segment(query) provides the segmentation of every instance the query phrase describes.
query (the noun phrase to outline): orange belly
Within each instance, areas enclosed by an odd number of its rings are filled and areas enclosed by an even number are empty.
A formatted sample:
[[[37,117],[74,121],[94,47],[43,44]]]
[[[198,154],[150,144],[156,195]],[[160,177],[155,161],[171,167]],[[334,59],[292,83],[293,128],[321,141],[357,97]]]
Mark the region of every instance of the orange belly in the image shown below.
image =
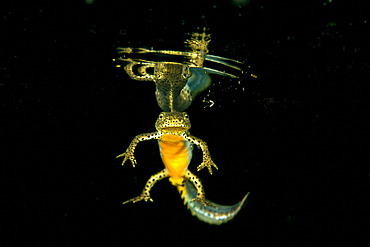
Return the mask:
[[[162,160],[169,174],[171,183],[174,185],[182,185],[184,173],[188,166],[191,160],[192,154],[192,147],[190,143],[175,135],[164,135],[159,142],[159,143]]]

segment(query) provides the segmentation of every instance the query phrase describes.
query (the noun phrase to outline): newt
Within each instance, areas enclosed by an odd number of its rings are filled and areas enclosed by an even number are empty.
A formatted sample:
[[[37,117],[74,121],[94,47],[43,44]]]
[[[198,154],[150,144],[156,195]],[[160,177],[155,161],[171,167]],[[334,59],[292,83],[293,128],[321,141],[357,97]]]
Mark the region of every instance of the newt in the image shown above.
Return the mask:
[[[212,175],[212,167],[218,169],[212,160],[206,143],[200,139],[191,135],[189,131],[191,124],[187,113],[174,111],[172,112],[164,112],[160,113],[155,125],[157,131],[138,135],[134,138],[125,152],[116,157],[123,157],[122,166],[126,161],[130,160],[134,168],[137,163],[134,154],[135,149],[139,142],[148,140],[157,139],[159,145],[160,153],[165,169],[150,177],[140,195],[122,203],[125,204],[131,202],[135,203],[141,201],[153,201],[150,195],[150,191],[156,182],[164,178],[168,178],[172,185],[176,186],[178,190],[191,212],[202,221],[212,224],[222,224],[232,219],[240,210],[248,197],[249,193],[237,204],[230,206],[222,206],[209,201],[205,197],[204,190],[200,179],[188,169],[192,157],[193,145],[199,146],[203,153],[203,162],[197,168],[198,171],[206,167]]]

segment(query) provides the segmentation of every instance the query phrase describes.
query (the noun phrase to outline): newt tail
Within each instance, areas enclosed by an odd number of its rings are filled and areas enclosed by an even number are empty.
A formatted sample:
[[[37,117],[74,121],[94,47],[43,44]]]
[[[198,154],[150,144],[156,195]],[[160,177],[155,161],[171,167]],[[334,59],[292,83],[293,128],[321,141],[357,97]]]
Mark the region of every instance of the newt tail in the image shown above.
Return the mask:
[[[192,215],[197,217],[201,221],[214,225],[219,225],[227,222],[233,219],[237,215],[240,210],[247,202],[248,192],[241,201],[233,205],[229,206],[221,205],[211,202],[206,199],[205,204],[198,201],[194,200],[197,195],[197,191],[193,184],[187,179],[185,179],[184,184],[185,185],[177,186],[179,192],[184,200],[184,204],[187,204],[188,209],[190,209]]]

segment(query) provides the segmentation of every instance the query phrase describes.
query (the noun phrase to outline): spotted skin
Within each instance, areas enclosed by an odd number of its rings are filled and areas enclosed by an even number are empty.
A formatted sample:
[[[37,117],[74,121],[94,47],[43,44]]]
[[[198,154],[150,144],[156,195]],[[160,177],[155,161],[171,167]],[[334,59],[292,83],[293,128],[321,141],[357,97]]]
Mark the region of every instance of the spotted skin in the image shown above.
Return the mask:
[[[150,53],[182,57],[188,61],[184,63],[147,61],[142,59],[120,58],[119,60],[128,62],[124,69],[132,79],[140,81],[155,81],[156,89],[155,94],[159,107],[164,111],[159,116],[156,122],[156,132],[140,134],[134,138],[125,152],[116,157],[123,157],[122,166],[129,159],[134,168],[137,163],[134,154],[135,149],[139,142],[154,139],[158,140],[160,152],[165,169],[151,176],[140,195],[123,203],[146,201],[153,201],[150,196],[150,192],[155,183],[165,178],[169,178],[170,182],[177,188],[191,212],[201,220],[210,224],[220,224],[231,220],[239,211],[247,198],[248,194],[237,204],[230,206],[219,205],[206,200],[201,180],[187,169],[192,157],[193,145],[200,147],[203,154],[203,162],[197,167],[198,171],[206,167],[212,175],[212,167],[218,169],[212,160],[206,143],[190,134],[189,130],[191,126],[188,115],[184,111],[190,106],[196,95],[208,88],[211,83],[209,73],[236,78],[237,76],[209,68],[203,67],[203,62],[207,60],[240,70],[239,66],[233,66],[230,62],[241,63],[234,60],[206,54],[209,52],[207,47],[210,40],[210,35],[193,33],[191,39],[185,42],[192,52],[185,52],[161,50],[150,50],[142,48],[119,48],[119,53],[131,54],[136,53],[141,54]]]
[[[212,166],[217,169],[219,168],[214,164],[211,158],[206,142],[202,141],[202,140],[191,135],[189,131],[191,124],[187,113],[183,112],[162,112],[159,116],[155,124],[157,131],[150,133],[146,133],[138,135],[134,138],[125,152],[117,156],[117,158],[124,157],[122,164],[123,166],[127,160],[130,160],[134,168],[137,162],[134,156],[134,152],[136,147],[139,142],[144,141],[155,139],[162,140],[167,138],[165,137],[178,137],[179,141],[186,141],[196,145],[200,147],[203,153],[203,161],[197,168],[198,171],[206,167],[208,168],[210,174],[212,174]]]
[[[212,175],[212,166],[217,169],[210,156],[207,145],[205,142],[189,134],[189,130],[191,125],[188,115],[184,112],[162,112],[159,116],[155,124],[157,132],[142,134],[135,137],[125,152],[117,156],[117,158],[124,157],[122,165],[129,159],[134,167],[137,163],[134,154],[135,149],[138,143],[146,140],[157,139],[160,149],[162,160],[166,168],[160,172],[152,176],[148,181],[141,195],[123,203],[142,201],[140,200],[153,201],[150,197],[150,190],[156,182],[166,177],[169,177],[171,183],[175,186],[183,186],[185,178],[193,183],[197,191],[197,196],[193,200],[201,203],[204,205],[208,205],[205,199],[204,191],[200,180],[187,169],[192,157],[192,144],[199,145],[203,152],[203,162],[198,166],[198,170],[205,168],[206,166]]]
[[[141,48],[121,47],[117,49],[119,54],[124,54],[124,56],[117,59],[126,63],[124,67],[125,71],[133,80],[142,81],[150,81],[155,83],[156,89],[155,94],[158,105],[163,111],[170,112],[176,111],[181,112],[187,109],[192,103],[197,95],[208,88],[211,84],[211,79],[209,74],[214,74],[234,78],[239,76],[228,73],[203,66],[205,61],[219,64],[237,70],[241,71],[239,65],[244,63],[231,59],[208,54],[208,47],[212,35],[204,33],[192,33],[190,38],[185,41],[188,51],[158,50]],[[146,60],[148,54],[152,54],[153,58],[159,56],[160,59]],[[166,58],[171,60],[166,62]],[[134,54],[139,56],[130,56]],[[116,66],[121,67],[121,65]]]
[[[181,179],[181,184],[172,184],[176,186],[177,186],[179,191],[182,191],[184,187],[185,179],[187,179],[195,186],[196,190],[196,197],[191,199],[191,201],[198,202],[205,206],[209,206],[213,205],[205,198],[205,193],[203,187],[199,178],[193,174],[188,170],[186,170],[183,175]],[[167,169],[163,169],[163,170],[156,174],[151,176],[149,180],[147,182],[141,194],[138,196],[122,203],[125,204],[131,202],[135,203],[144,200],[145,202],[149,201],[153,202],[153,200],[150,196],[150,191],[155,184],[157,182],[165,178],[169,177],[169,173]],[[179,193],[182,194],[181,192]]]
[[[151,189],[157,181],[158,181],[169,176],[168,172],[165,169],[156,174],[151,176],[149,180],[147,182],[141,194],[137,197],[131,199],[124,202],[122,203],[125,204],[131,202],[135,203],[142,200],[146,201],[150,200],[149,201],[153,202],[153,200],[150,196],[150,191]]]
[[[188,86],[188,81],[193,83],[189,85],[195,84],[194,79],[190,80],[188,79],[196,77],[199,73],[192,77],[189,65],[178,63],[166,62],[148,63],[138,62],[131,60],[127,60],[130,62],[124,67],[127,74],[133,79],[139,81],[151,81],[155,82],[156,88],[155,95],[159,106],[162,110],[167,112],[174,111],[183,111],[190,106],[197,90]],[[209,79],[209,83],[198,91],[203,91],[211,84]],[[150,67],[155,73],[151,74],[146,71]],[[134,67],[137,67],[137,74],[134,73]]]

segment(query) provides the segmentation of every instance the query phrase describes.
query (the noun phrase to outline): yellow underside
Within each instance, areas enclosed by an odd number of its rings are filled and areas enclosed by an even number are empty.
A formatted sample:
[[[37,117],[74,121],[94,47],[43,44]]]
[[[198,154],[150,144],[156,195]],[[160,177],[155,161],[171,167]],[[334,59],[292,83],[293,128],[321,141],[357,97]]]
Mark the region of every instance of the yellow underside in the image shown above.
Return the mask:
[[[181,137],[174,135],[165,135],[159,142],[163,162],[169,174],[171,183],[174,185],[181,185],[183,181],[183,177],[186,169],[189,163],[189,155],[187,150],[188,146],[185,143]]]

